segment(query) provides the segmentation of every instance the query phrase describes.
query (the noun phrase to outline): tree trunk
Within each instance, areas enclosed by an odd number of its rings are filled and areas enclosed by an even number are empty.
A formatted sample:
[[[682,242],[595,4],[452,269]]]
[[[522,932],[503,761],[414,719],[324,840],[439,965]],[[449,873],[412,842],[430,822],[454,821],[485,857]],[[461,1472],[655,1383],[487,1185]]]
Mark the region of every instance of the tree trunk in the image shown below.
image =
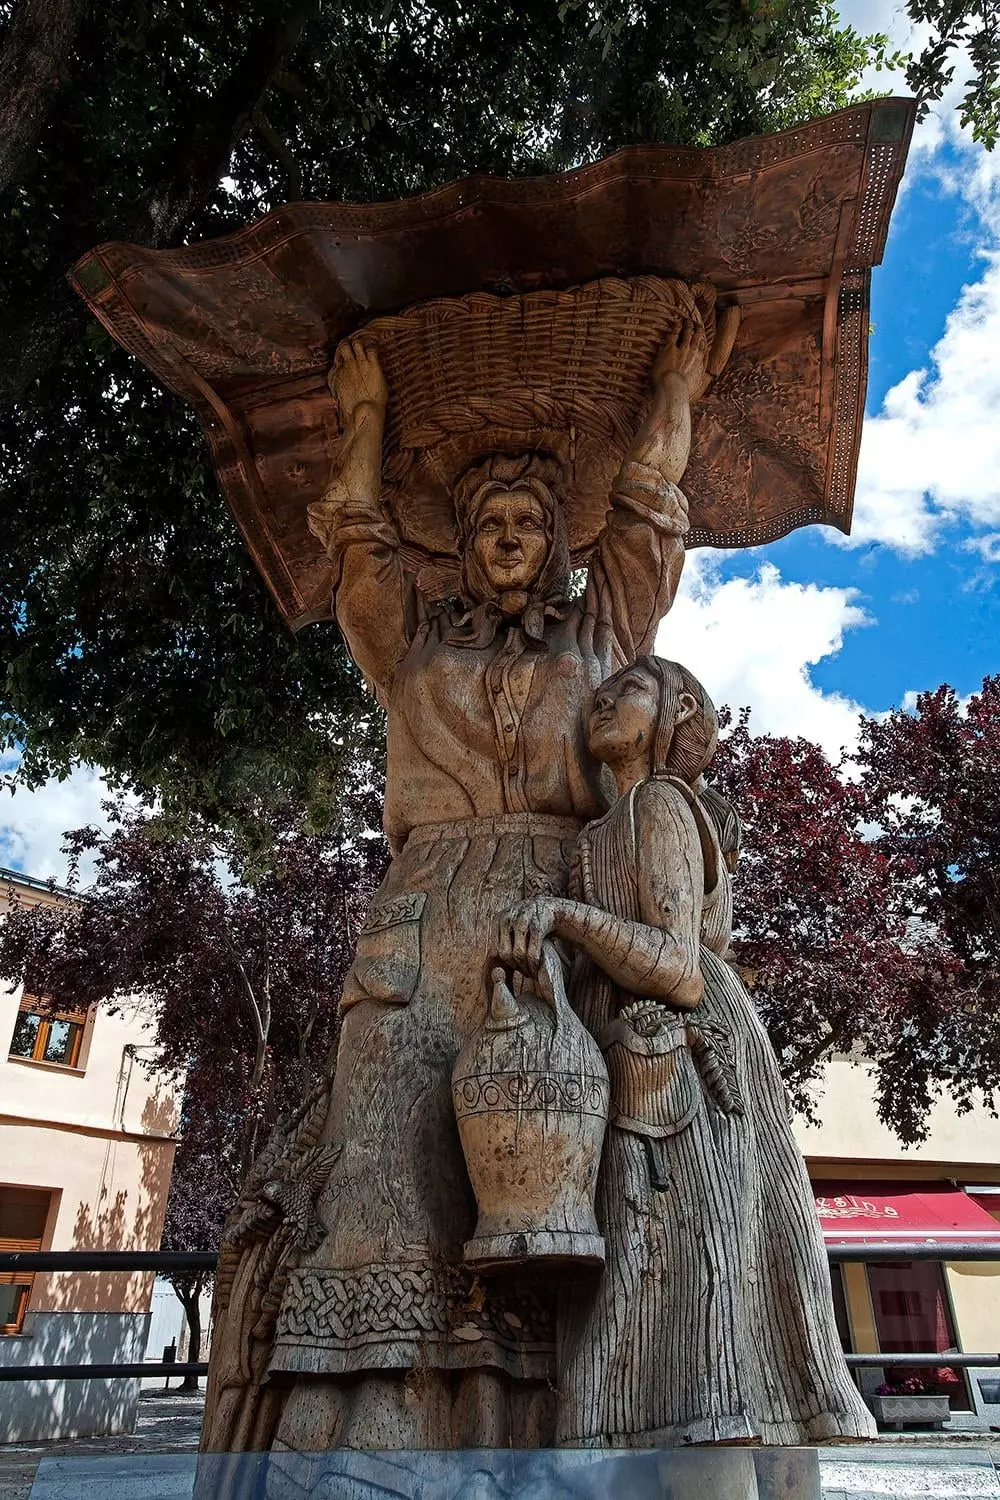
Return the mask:
[[[203,1280],[199,1277],[194,1283],[183,1286],[174,1285],[175,1291],[182,1305],[188,1325],[188,1345],[187,1362],[196,1363],[201,1357],[202,1330],[200,1308],[200,1296],[203,1289]],[[183,1376],[180,1390],[186,1392],[197,1392],[200,1388],[198,1375],[189,1373]]]
[[[16,6],[0,59],[0,194],[16,179],[37,142],[57,93],[67,77],[75,38],[87,6],[87,0],[21,0]]]

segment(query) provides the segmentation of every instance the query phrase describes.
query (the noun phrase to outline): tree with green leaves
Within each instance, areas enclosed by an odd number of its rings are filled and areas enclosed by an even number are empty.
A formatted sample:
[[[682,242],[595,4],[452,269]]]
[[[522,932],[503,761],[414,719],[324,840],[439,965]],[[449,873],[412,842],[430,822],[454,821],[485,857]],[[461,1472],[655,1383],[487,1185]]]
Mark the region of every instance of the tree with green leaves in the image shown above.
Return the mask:
[[[911,21],[931,27],[930,38],[920,53],[906,60],[906,82],[918,100],[918,118],[922,118],[953,81],[959,57],[964,50],[971,66],[960,107],[961,125],[971,131],[972,138],[992,151],[1000,137],[1000,20],[994,0],[909,0],[906,8]]]
[[[194,417],[102,332],[68,290],[64,271],[84,250],[113,237],[162,247],[228,232],[289,199],[375,199],[420,192],[471,171],[513,174],[564,169],[636,140],[712,144],[785,126],[845,104],[884,42],[841,27],[826,0],[646,0],[636,5],[589,0],[348,1],[265,0],[251,9],[187,0],[115,0],[89,9],[76,0],[0,0],[0,475],[0,637],[3,738],[21,750],[20,779],[33,784],[82,760],[97,763],[120,781],[159,795],[166,809],[194,809],[224,823],[291,798],[319,815],[334,802],[344,756],[378,751],[381,728],[331,623],[311,626],[295,639],[281,625],[218,493]]]

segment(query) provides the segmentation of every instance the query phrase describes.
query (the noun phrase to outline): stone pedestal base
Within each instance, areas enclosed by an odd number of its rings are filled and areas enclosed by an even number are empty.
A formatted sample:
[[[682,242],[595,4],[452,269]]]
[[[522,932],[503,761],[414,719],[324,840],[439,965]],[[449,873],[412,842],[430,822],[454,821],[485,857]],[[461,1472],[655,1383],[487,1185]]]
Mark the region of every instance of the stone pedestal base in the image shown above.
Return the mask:
[[[364,1452],[344,1450],[325,1454],[142,1454],[76,1457],[60,1455],[42,1459],[31,1492],[31,1500],[234,1500],[821,1500],[819,1465],[816,1450],[704,1448],[653,1452]],[[849,1450],[836,1450],[845,1461],[833,1467],[852,1471],[848,1488],[873,1488],[861,1472],[877,1450]],[[899,1455],[878,1455],[881,1471]],[[992,1479],[993,1468],[985,1452],[979,1458]],[[920,1449],[920,1461],[926,1465],[931,1457]],[[884,1493],[904,1494],[891,1484]]]
[[[750,1449],[733,1446],[649,1451],[534,1451],[398,1452],[372,1453],[346,1450],[325,1454],[273,1453],[267,1465],[266,1500],[436,1500],[594,1500],[822,1500],[818,1456],[815,1449]]]

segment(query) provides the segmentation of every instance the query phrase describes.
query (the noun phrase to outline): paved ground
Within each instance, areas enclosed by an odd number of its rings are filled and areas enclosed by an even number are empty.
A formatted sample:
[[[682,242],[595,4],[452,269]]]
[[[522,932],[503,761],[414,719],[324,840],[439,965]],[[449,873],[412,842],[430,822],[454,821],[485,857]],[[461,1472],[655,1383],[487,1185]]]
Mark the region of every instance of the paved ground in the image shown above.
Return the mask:
[[[164,1500],[183,1500],[189,1495],[192,1473],[188,1459],[173,1456],[196,1451],[204,1396],[144,1392],[136,1433],[124,1436],[0,1446],[0,1500],[28,1500],[40,1461],[49,1458],[38,1481],[45,1494],[38,1500],[102,1500],[113,1493],[131,1496],[135,1491],[127,1481],[130,1465],[120,1462],[130,1455],[147,1455],[150,1460],[144,1492]],[[975,1500],[1000,1500],[1000,1445],[997,1435],[977,1433],[930,1433],[886,1436],[878,1445],[821,1449],[824,1500]],[[80,1466],[71,1461],[97,1457],[103,1461]]]
[[[43,1457],[57,1455],[73,1456],[156,1453],[166,1454],[190,1452],[197,1449],[205,1394],[160,1393],[147,1391],[140,1397],[138,1425],[135,1434],[27,1444],[0,1445],[0,1500],[27,1500],[38,1464]]]

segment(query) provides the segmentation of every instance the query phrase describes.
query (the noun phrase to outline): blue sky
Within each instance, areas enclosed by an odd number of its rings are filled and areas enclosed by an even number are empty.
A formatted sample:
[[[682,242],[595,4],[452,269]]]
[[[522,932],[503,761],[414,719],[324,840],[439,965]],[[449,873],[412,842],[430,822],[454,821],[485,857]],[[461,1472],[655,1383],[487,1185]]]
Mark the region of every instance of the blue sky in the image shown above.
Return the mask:
[[[961,79],[961,63],[955,88],[916,133],[883,264],[873,275],[869,388],[852,538],[812,527],[765,548],[724,554],[703,550],[689,555],[679,599],[661,631],[658,647],[693,668],[719,703],[751,706],[757,730],[807,735],[834,755],[852,744],[859,711],[880,712],[908,702],[908,696],[947,680],[964,696],[1000,667],[1000,148],[990,158],[961,132],[954,106]],[[93,767],[80,767],[69,779],[0,803],[0,862],[42,877],[63,875],[62,830],[100,819],[101,778]],[[897,46],[920,45],[921,33],[910,28],[901,5],[879,0],[844,0],[840,12],[861,30],[886,29]],[[871,81],[880,90],[902,83],[882,76]]]
[[[989,157],[961,131],[954,101],[960,91],[961,61],[956,86],[927,121],[917,128],[883,263],[873,274],[869,385],[852,535],[848,540],[826,528],[803,529],[768,547],[725,554],[695,553],[689,560],[679,601],[661,630],[659,649],[682,659],[701,676],[717,701],[751,706],[757,730],[807,735],[833,754],[853,743],[858,711],[879,712],[912,702],[912,694],[948,681],[965,697],[1000,665],[1000,151]],[[889,29],[897,45],[920,44],[900,5],[856,3],[841,10],[858,27]]]

